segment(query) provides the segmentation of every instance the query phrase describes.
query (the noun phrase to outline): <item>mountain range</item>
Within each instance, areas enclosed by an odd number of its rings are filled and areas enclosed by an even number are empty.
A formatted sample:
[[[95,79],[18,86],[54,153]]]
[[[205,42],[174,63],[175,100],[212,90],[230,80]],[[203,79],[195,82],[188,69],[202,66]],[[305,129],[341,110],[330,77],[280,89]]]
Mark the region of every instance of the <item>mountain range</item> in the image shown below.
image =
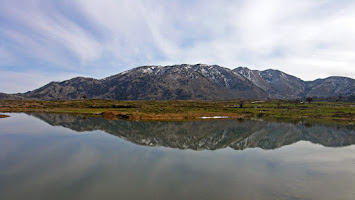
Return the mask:
[[[355,95],[355,80],[351,78],[334,76],[323,79],[319,79],[312,81],[306,81],[278,70],[269,69],[264,71],[254,70],[244,67],[239,67],[233,70],[216,65],[210,65],[198,64],[194,65],[182,64],[181,65],[159,66],[147,66],[137,67],[127,71],[102,79],[98,79],[82,77],[76,77],[72,79],[60,82],[51,82],[44,86],[29,92],[24,93],[10,94],[0,93],[0,99],[4,100],[13,99],[56,100],[72,100],[85,98],[96,99],[129,100],[220,100],[243,99],[298,99],[308,97],[317,97],[324,98]]]

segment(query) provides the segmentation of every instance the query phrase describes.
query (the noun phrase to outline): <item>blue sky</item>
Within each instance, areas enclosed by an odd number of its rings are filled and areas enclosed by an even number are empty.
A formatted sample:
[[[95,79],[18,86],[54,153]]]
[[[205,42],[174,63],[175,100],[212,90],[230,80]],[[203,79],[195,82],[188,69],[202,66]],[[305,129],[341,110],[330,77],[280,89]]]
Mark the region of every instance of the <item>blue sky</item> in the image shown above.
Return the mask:
[[[216,64],[230,68],[241,66],[262,70],[271,68],[280,70],[308,81],[329,76],[347,76],[355,79],[355,1],[317,0],[187,0],[32,0],[0,0],[0,92],[12,93],[23,92],[37,88],[51,81],[60,81],[77,76],[85,76],[101,78],[143,65],[166,65],[188,63]]]

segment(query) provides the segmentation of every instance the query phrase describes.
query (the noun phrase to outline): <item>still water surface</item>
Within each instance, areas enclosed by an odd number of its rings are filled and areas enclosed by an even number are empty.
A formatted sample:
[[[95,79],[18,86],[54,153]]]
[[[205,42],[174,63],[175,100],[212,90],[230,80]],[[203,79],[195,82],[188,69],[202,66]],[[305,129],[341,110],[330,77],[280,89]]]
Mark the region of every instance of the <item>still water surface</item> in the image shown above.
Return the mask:
[[[0,119],[0,199],[182,199],[344,199],[355,200],[355,126],[310,125],[253,121],[224,120],[192,122],[148,122],[112,121],[103,119],[65,115],[36,113],[28,114],[11,114],[10,118]]]

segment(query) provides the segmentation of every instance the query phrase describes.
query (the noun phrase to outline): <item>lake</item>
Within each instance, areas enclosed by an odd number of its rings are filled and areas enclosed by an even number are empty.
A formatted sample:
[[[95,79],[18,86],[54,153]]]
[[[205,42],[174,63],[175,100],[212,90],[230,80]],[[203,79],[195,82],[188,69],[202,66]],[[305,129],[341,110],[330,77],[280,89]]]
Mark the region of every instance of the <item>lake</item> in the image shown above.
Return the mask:
[[[79,116],[42,113],[9,113],[11,117],[0,119],[0,199],[157,199],[334,199],[355,200],[355,125],[342,126],[338,125],[320,125],[304,123],[282,123],[247,120],[225,120],[178,122],[158,122],[118,121]]]

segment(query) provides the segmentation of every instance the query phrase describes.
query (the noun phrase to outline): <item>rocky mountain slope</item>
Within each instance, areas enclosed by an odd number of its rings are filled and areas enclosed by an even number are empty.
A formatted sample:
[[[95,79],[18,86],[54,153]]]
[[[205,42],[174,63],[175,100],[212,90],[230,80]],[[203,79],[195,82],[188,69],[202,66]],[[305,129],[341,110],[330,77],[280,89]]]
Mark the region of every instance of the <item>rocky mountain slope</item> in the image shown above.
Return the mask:
[[[193,65],[181,64],[183,65],[161,66],[147,66],[139,67],[102,79],[98,79],[79,77],[61,82],[52,82],[40,88],[26,93],[16,94],[8,94],[0,93],[0,99],[9,99],[66,100],[81,99],[84,95],[90,98],[122,100],[216,100],[243,99],[265,99],[269,98],[286,99],[292,99],[303,98],[309,96],[321,97],[344,96],[355,95],[355,80],[350,78],[342,77],[331,77],[324,79],[318,79],[314,81],[304,81],[298,78],[277,70],[269,70],[261,71],[240,67],[233,70],[215,65],[205,65],[201,64]]]
[[[318,79],[314,81],[312,81],[306,82],[305,93],[306,91],[306,96],[328,97],[331,96],[345,96],[354,95],[355,86],[355,82],[354,79],[343,77],[338,77],[332,76],[334,77],[330,77],[323,79]]]
[[[348,96],[355,95],[355,80],[350,78],[344,77],[330,77],[323,79],[318,79],[314,81],[304,81],[294,76],[285,73],[278,70],[273,70],[271,69],[263,71],[253,70],[244,67],[240,67],[233,70],[234,73],[240,74],[268,93],[270,98],[285,99],[293,99],[305,97],[321,97]]]
[[[235,73],[243,75],[246,78],[262,89],[267,92],[270,98],[285,99],[291,99],[298,98],[306,96],[304,91],[305,87],[305,82],[298,78],[287,74],[278,70],[271,70],[271,69],[263,71],[251,70],[247,68],[240,67],[233,70]]]

